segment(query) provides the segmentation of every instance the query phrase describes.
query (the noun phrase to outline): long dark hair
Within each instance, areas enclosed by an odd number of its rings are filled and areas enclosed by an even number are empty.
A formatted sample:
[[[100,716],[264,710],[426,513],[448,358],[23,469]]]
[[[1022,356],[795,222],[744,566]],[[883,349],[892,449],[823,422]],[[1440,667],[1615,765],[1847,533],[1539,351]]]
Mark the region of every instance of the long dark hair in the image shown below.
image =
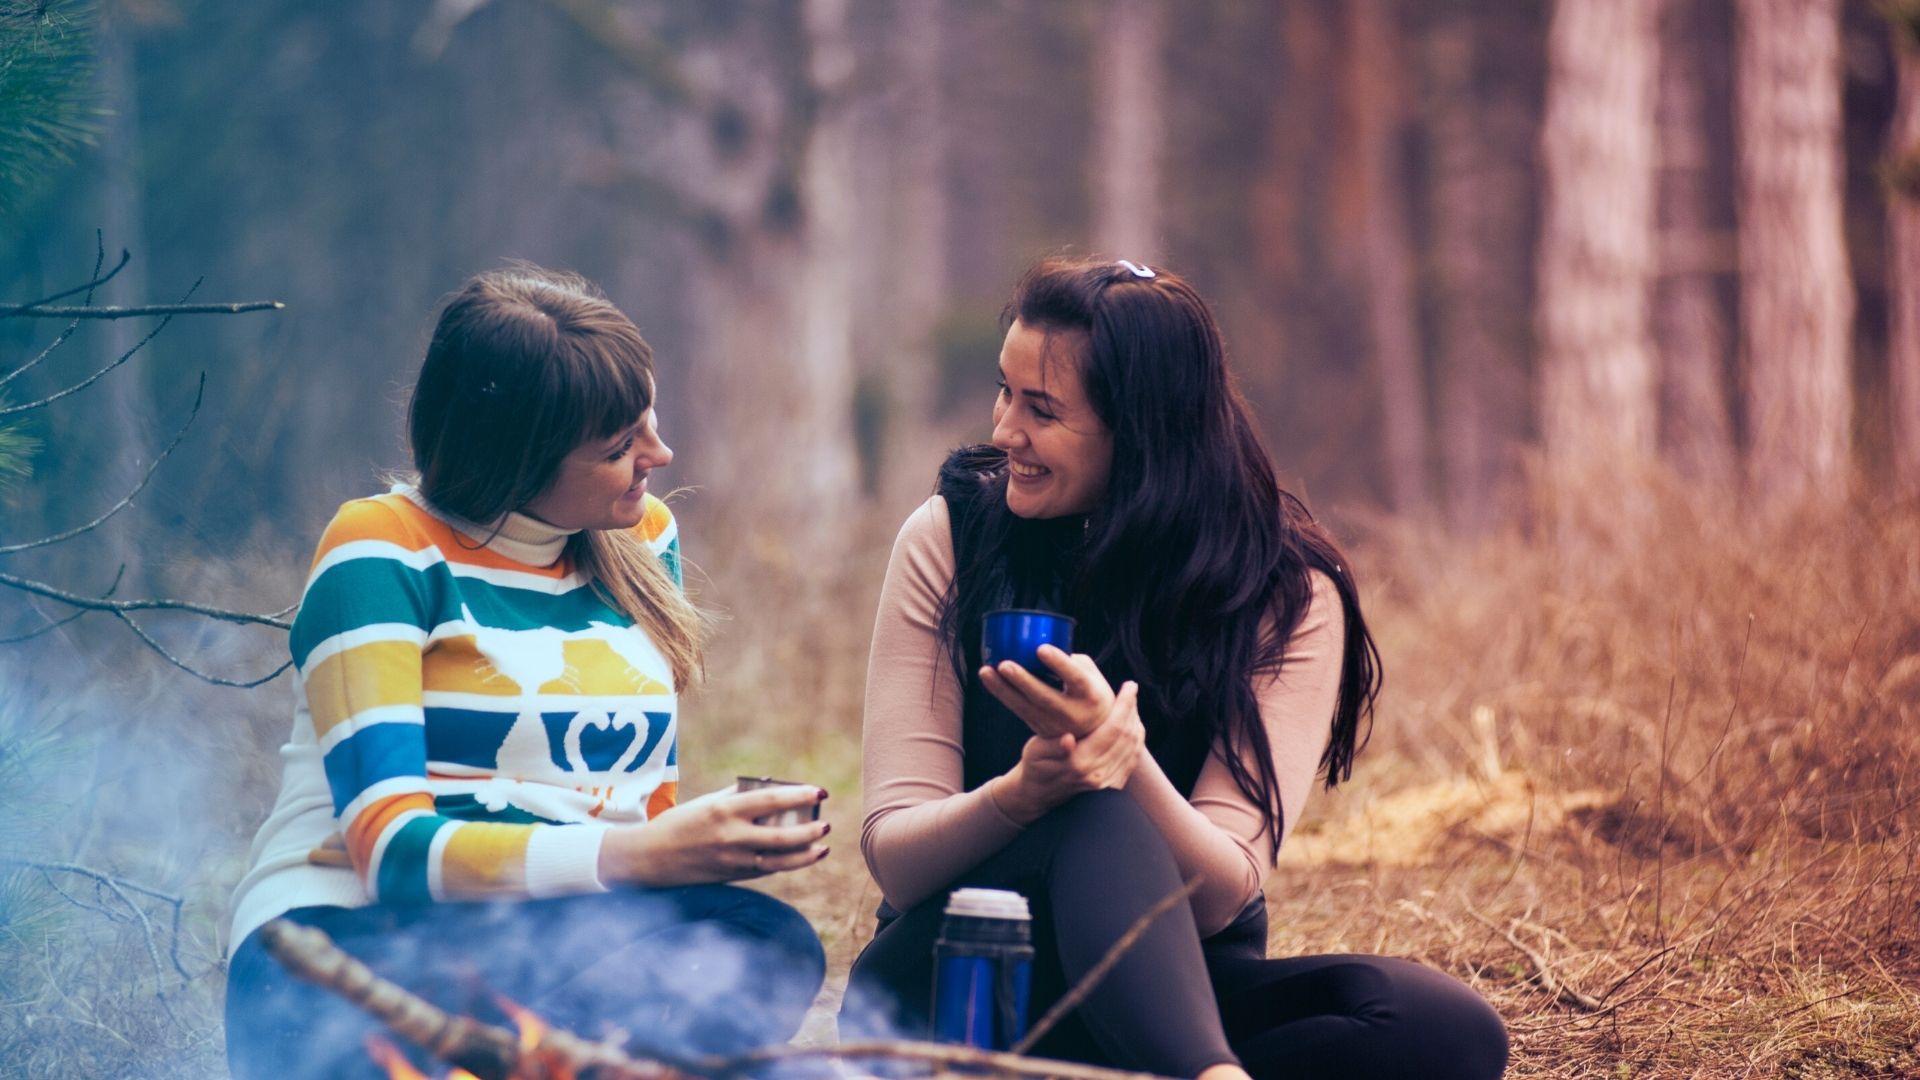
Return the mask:
[[[1298,499],[1282,490],[1227,367],[1220,332],[1204,300],[1180,277],[1157,268],[1144,277],[1129,264],[1049,258],[1024,275],[1002,316],[1003,325],[1085,335],[1081,372],[1088,401],[1113,436],[1113,458],[1105,496],[1084,520],[1028,521],[1007,509],[1005,456],[983,446],[965,458],[984,487],[967,522],[966,556],[942,605],[941,631],[963,686],[978,667],[977,645],[962,627],[977,627],[984,612],[1054,583],[1058,602],[1081,623],[1075,647],[1091,653],[1111,680],[1136,679],[1150,745],[1176,740],[1226,748],[1224,758],[1238,787],[1263,810],[1277,849],[1284,822],[1272,751],[1253,690],[1256,678],[1276,672],[1312,598],[1311,570],[1323,571],[1334,583],[1346,616],[1340,687],[1320,765],[1328,788],[1349,777],[1355,752],[1364,745],[1381,679],[1379,654],[1366,627],[1350,562]]]

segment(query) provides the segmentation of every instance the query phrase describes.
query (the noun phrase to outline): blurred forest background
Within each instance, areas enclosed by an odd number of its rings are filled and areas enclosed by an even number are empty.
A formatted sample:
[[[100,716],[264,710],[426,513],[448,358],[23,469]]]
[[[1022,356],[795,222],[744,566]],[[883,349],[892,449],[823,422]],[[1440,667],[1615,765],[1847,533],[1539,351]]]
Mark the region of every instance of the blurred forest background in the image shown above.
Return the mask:
[[[514,257],[577,270],[600,282],[655,345],[681,523],[703,601],[729,615],[687,730],[696,776],[798,769],[832,786],[842,836],[857,825],[857,729],[869,622],[893,528],[926,493],[943,449],[986,436],[1003,297],[1034,257],[1069,251],[1174,267],[1211,299],[1283,480],[1354,545],[1389,676],[1375,743],[1353,785],[1315,805],[1269,882],[1276,952],[1379,950],[1418,957],[1475,983],[1514,1022],[1516,1075],[1920,1076],[1920,829],[1920,3],[1915,0],[919,0],[110,0],[94,4],[0,0],[0,503],[0,1075],[217,1075],[224,903],[275,788],[289,687],[218,688],[163,661],[248,683],[285,661],[277,631],[166,611],[135,617],[64,603],[20,581],[113,601],[161,596],[268,614],[294,600],[313,540],[336,506],[405,464],[399,422],[437,302],[466,276]],[[813,914],[843,974],[876,899],[850,843],[814,875],[769,883]],[[59,318],[24,306],[110,272],[79,304],[195,303],[278,300],[285,309],[157,318]],[[193,424],[126,513],[67,538],[135,489],[191,413]]]

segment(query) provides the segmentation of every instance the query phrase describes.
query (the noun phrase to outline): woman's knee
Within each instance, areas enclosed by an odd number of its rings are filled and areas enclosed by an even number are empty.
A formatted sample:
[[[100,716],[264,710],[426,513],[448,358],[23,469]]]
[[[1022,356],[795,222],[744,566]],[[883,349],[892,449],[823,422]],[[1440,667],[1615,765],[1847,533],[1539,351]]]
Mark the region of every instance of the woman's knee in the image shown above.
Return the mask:
[[[1380,978],[1368,979],[1368,991],[1356,1002],[1362,1018],[1381,1031],[1384,1040],[1399,1049],[1405,1063],[1418,1069],[1431,1069],[1423,1075],[1464,1080],[1491,1080],[1503,1074],[1508,1058],[1510,1041],[1503,1021],[1483,997],[1462,982],[1433,968],[1398,958],[1375,958],[1369,965]]]
[[[725,925],[737,935],[759,942],[780,954],[789,971],[811,983],[816,990],[824,980],[826,961],[823,947],[818,934],[804,915],[787,903],[764,893],[731,885],[706,885],[690,887],[699,894],[697,902],[711,913],[709,917]]]

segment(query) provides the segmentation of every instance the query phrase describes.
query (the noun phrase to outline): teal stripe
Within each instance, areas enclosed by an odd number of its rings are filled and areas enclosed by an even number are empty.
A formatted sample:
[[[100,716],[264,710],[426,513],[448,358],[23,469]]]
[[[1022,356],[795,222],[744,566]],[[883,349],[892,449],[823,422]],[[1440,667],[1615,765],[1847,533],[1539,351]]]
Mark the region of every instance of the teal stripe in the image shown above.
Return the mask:
[[[569,633],[585,630],[592,622],[626,627],[631,621],[615,611],[584,585],[556,595],[455,576],[443,562],[419,572],[392,559],[369,557],[340,562],[323,573],[309,586],[289,640],[295,663],[302,668],[313,648],[332,636],[359,627],[384,623],[411,625],[425,630],[461,617],[463,604],[482,625],[509,630],[552,628]]]
[[[660,553],[659,558],[666,567],[675,585],[684,591],[684,580],[679,541],[677,534]]]
[[[401,905],[431,903],[433,899],[429,888],[427,871],[428,857],[434,835],[443,827],[455,825],[449,819],[437,816],[426,816],[409,820],[386,846],[379,865],[375,895],[381,903]]]

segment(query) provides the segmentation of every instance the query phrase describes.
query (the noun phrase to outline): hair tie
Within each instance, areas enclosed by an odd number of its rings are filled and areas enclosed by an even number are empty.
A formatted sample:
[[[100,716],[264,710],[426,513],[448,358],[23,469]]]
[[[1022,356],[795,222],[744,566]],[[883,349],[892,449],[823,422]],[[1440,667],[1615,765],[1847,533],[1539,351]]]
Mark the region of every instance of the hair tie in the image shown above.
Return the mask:
[[[1142,279],[1153,279],[1156,275],[1152,269],[1144,265],[1135,263],[1129,260],[1117,260],[1117,264],[1126,268],[1136,277]]]

